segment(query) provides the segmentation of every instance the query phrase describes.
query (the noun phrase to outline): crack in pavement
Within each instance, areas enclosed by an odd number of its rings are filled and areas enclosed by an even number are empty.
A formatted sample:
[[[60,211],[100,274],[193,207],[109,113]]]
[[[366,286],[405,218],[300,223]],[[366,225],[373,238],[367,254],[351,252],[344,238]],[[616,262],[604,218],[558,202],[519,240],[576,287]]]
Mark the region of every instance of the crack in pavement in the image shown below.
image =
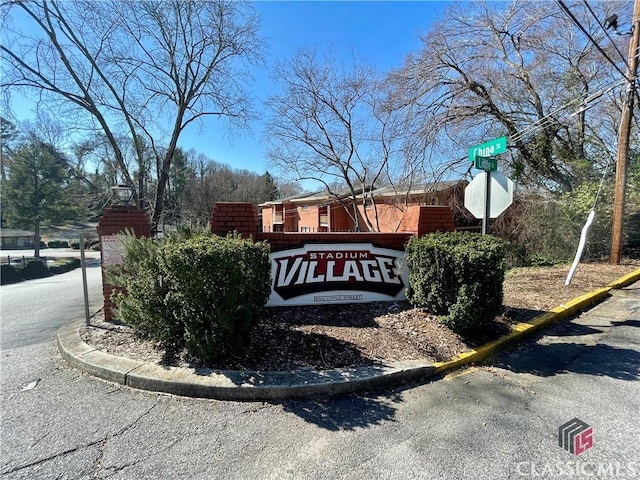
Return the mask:
[[[98,473],[100,468],[99,465],[102,459],[106,443],[111,439],[115,438],[133,428],[138,422],[152,411],[156,406],[156,404],[152,404],[146,411],[142,413],[134,420],[132,422],[113,434],[107,435],[101,438],[85,444],[79,445],[38,460],[23,465],[19,465],[8,470],[1,471],[2,475],[10,474],[36,466],[43,464],[49,461],[75,453],[79,451],[101,445],[99,457],[94,463],[94,477]]]
[[[50,456],[35,461],[24,465],[20,465],[8,470],[3,471],[1,475],[5,475],[13,473],[32,467],[42,464],[60,457],[63,457],[81,450],[93,447],[105,439],[100,439],[95,441],[82,445],[77,446],[63,451]]]
[[[103,478],[107,479],[119,473],[125,469],[134,466],[142,461],[138,459],[131,462],[126,463],[118,466],[112,467],[104,471]],[[179,437],[175,439],[164,448],[158,451],[153,453],[145,458],[147,460],[152,457],[160,455],[170,450],[177,444],[187,438],[187,434],[184,434]],[[96,478],[100,472],[97,470],[93,472]]]
[[[113,434],[104,438],[100,447],[100,454],[94,463],[93,473],[94,477],[98,476],[102,468],[102,461],[104,457],[104,454],[108,441],[116,438],[130,430],[135,427],[137,423],[141,421],[144,417],[150,414],[153,409],[157,406],[157,403],[153,403],[146,411],[141,414],[132,422]]]
[[[99,454],[98,457],[94,463],[94,464],[92,472],[94,477],[97,477],[102,467],[102,460],[104,457],[105,449],[107,441],[106,439],[105,439],[100,442],[99,450]]]

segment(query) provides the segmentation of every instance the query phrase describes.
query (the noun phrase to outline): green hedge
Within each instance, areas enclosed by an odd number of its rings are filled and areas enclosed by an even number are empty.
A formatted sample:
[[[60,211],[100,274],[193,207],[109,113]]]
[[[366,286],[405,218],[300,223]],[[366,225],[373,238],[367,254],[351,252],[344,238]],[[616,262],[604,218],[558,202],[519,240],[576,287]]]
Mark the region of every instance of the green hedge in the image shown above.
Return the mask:
[[[65,273],[79,267],[81,264],[80,259],[74,258],[61,258],[47,265],[42,261],[37,261],[30,259],[27,261],[26,266],[2,265],[0,275],[2,285],[16,283],[25,280],[49,277],[53,274],[58,274]]]
[[[0,265],[0,284],[4,285],[18,282],[24,279],[21,273],[22,269],[18,270],[12,265],[6,264]]]
[[[99,240],[85,240],[84,243],[84,247],[86,251],[91,248],[96,244],[100,245],[99,244]],[[80,248],[80,241],[78,240],[71,240],[69,243],[69,248],[77,250],[81,249]],[[99,246],[98,249],[99,251]]]
[[[203,360],[212,361],[223,358],[240,349],[248,343],[251,330],[270,294],[270,270],[269,247],[266,243],[256,243],[233,236],[223,238],[204,233],[194,234],[176,234],[161,241],[142,239],[137,240],[130,236],[119,236],[125,248],[124,273],[111,273],[116,284],[126,289],[126,293],[119,293],[114,296],[117,307],[116,314],[119,319],[131,325],[143,335],[166,344],[184,344],[191,354]]]
[[[80,267],[81,263],[80,259],[74,258],[68,257],[70,258],[61,258],[52,263],[48,267],[50,272],[54,274],[60,274],[65,273],[74,269]]]
[[[461,333],[467,332],[492,320],[502,309],[504,275],[505,271],[505,243],[497,238],[471,233],[450,232],[432,234],[410,240],[406,248],[405,257],[409,271],[409,289],[406,295],[412,304],[428,309],[432,313],[441,317],[441,321],[455,331]]]
[[[141,336],[156,340],[167,346],[176,343],[182,343],[184,329],[175,319],[170,308],[166,305],[165,300],[169,292],[168,285],[159,266],[159,249],[166,240],[156,240],[145,238],[136,239],[133,235],[122,234],[117,236],[124,249],[122,269],[116,266],[106,268],[108,282],[126,290],[114,293],[113,298],[117,306],[115,313],[117,317],[134,327]]]
[[[43,261],[34,260],[27,263],[25,267],[22,270],[22,279],[32,279],[43,278],[51,276],[52,274],[48,269],[46,265]]]
[[[48,242],[48,247],[51,248],[69,248],[69,242],[65,240],[52,240]]]

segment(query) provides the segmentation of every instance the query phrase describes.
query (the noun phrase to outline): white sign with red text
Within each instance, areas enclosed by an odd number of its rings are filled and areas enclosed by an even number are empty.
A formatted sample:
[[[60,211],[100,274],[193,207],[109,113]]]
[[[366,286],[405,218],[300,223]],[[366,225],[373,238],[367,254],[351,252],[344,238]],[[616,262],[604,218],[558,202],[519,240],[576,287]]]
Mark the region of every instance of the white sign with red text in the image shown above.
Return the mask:
[[[115,235],[101,235],[100,238],[101,243],[102,261],[102,266],[115,265],[121,265],[123,262],[123,258],[124,248],[120,242],[116,239]]]
[[[301,248],[271,253],[272,271],[272,291],[267,306],[311,305],[406,300],[405,290],[408,285],[408,270],[404,262],[404,251],[380,248],[375,247],[371,244],[308,244]]]

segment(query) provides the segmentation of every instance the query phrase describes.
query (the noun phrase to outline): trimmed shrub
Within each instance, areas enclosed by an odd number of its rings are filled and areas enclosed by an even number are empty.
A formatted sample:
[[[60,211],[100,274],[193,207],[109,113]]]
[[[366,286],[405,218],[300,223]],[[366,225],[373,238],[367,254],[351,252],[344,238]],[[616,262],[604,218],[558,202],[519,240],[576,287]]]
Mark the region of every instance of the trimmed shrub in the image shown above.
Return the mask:
[[[410,240],[405,251],[405,258],[409,271],[409,282],[410,286],[407,296],[411,304],[428,309],[432,313],[439,316],[442,322],[456,332],[464,333],[489,322],[500,313],[502,307],[505,266],[505,243],[496,238],[472,233],[449,232],[431,234]]]
[[[51,248],[69,248],[69,242],[65,240],[52,240],[48,242],[48,247]]]
[[[117,306],[115,314],[121,320],[135,328],[142,337],[158,341],[166,346],[183,343],[183,328],[174,318],[171,311],[164,303],[169,290],[158,262],[158,250],[165,240],[156,240],[144,238],[137,239],[131,234],[120,234],[116,237],[122,244],[124,251],[122,267],[112,266],[106,268],[107,281],[121,290],[111,295]]]
[[[81,249],[80,248],[80,241],[78,240],[71,240],[69,243],[69,248],[77,250]],[[84,249],[88,249],[92,241],[86,240],[84,242]]]
[[[265,244],[255,244],[237,237],[224,237],[202,236],[182,243],[164,245],[160,250],[159,261],[161,269],[166,273],[166,278],[171,286],[166,300],[179,324],[184,326],[185,345],[192,354],[207,361],[226,357],[235,350],[239,350],[248,343],[250,332],[270,293],[270,273],[269,250]]]
[[[60,274],[65,273],[74,269],[80,267],[81,263],[80,259],[76,258],[60,258],[48,266],[50,272],[54,274]]]
[[[38,260],[34,260],[27,263],[27,265],[23,268],[22,273],[22,277],[25,279],[30,279],[43,278],[51,276],[52,274],[47,267],[43,262]]]
[[[238,236],[219,237],[206,233],[196,234],[185,230],[158,241],[126,237],[123,242],[125,249],[124,272],[115,276],[118,285],[126,289],[115,296],[118,317],[135,328],[143,335],[166,344],[184,343],[189,353],[203,360],[212,361],[223,358],[245,346],[248,342],[251,330],[270,294],[270,271],[269,246],[264,243],[255,244]]]
[[[18,270],[12,265],[6,264],[0,265],[0,284],[4,285],[18,282],[23,280],[22,269]]]
[[[15,283],[24,280],[49,277],[53,274],[59,274],[68,272],[80,266],[80,260],[76,258],[63,258],[55,261],[47,266],[44,262],[36,260],[27,261],[24,267],[15,268],[13,265],[2,265],[0,274],[1,276],[1,284],[6,284]]]

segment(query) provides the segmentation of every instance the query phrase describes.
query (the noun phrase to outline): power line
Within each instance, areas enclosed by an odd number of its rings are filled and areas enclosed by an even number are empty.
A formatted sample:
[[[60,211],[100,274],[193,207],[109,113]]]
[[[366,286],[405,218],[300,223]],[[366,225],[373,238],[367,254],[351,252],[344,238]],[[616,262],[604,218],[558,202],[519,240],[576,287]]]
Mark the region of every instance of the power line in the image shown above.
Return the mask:
[[[603,30],[605,34],[608,38],[620,56],[626,67],[628,68],[627,60],[616,44],[608,33],[608,29],[604,27],[600,20],[586,0],[582,0],[591,14]]]
[[[555,115],[564,110],[569,108],[575,104],[582,104],[579,110],[571,115],[573,115],[588,108],[587,104],[594,101],[623,83],[626,83],[626,80],[619,80],[606,87],[590,95],[586,99],[577,98],[570,101],[563,105],[519,131],[513,136],[508,139],[511,141],[518,141],[528,136],[533,134],[551,123]]]
[[[627,81],[631,81],[627,77],[627,76],[619,67],[608,55],[593,38],[580,22],[567,7],[562,0],[556,0],[556,2],[561,8],[570,18],[573,22],[587,37],[590,41],[600,52],[618,71]]]
[[[587,0],[583,0],[583,1],[592,15],[598,23],[622,59],[626,67],[629,68],[628,63],[623,54],[618,47],[609,34],[607,28],[602,24],[597,16],[588,3]],[[640,103],[640,95],[637,89],[634,88],[634,93],[639,103]],[[634,54],[637,58],[638,53]],[[623,34],[618,33],[619,36]],[[634,114],[634,120],[635,118],[635,112]]]

